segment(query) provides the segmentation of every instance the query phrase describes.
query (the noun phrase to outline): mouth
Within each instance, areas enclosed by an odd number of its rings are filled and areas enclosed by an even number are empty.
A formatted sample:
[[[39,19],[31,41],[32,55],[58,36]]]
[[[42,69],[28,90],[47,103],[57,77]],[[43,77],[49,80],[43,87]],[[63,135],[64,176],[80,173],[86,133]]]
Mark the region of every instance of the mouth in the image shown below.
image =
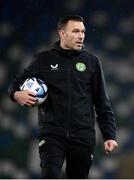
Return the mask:
[[[83,42],[76,42],[76,44],[83,45]]]

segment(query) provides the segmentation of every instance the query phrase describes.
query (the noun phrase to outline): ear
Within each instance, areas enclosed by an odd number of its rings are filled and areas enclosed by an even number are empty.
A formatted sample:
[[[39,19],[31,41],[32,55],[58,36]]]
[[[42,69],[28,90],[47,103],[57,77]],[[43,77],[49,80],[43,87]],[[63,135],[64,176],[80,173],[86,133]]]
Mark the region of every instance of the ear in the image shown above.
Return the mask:
[[[59,35],[61,39],[64,39],[65,34],[64,30],[59,30]]]

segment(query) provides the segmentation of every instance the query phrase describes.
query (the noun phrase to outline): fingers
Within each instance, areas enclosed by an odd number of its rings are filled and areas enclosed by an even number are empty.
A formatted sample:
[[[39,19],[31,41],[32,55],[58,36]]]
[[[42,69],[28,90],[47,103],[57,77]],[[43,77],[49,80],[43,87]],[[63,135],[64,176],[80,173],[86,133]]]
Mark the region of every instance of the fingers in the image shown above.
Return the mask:
[[[26,90],[28,94],[29,95],[33,97],[36,97],[36,94],[30,91]]]
[[[31,106],[31,107],[35,105],[37,103],[35,102],[25,102],[24,105],[27,106]]]
[[[33,93],[27,90],[25,91],[23,91],[19,92],[18,96],[17,100],[18,98],[18,103],[22,105],[22,106],[26,105],[24,106],[34,106],[36,104],[37,100],[36,94]]]
[[[21,104],[21,106],[31,106],[31,107],[35,105],[36,103],[36,101],[32,101],[28,100],[30,101],[26,101]]]
[[[37,98],[30,95],[29,96],[29,97],[27,101],[26,100],[26,105],[30,106],[34,106],[36,104],[37,100]]]
[[[104,146],[106,154],[109,154],[107,153],[111,152],[118,147],[118,145],[116,141],[112,140],[108,140],[104,142]]]
[[[30,94],[28,97],[24,102],[24,104],[30,106],[34,106],[36,104],[37,100],[37,98],[36,97],[32,97]]]
[[[29,101],[36,102],[37,100],[37,98],[35,97],[29,96],[28,99]]]

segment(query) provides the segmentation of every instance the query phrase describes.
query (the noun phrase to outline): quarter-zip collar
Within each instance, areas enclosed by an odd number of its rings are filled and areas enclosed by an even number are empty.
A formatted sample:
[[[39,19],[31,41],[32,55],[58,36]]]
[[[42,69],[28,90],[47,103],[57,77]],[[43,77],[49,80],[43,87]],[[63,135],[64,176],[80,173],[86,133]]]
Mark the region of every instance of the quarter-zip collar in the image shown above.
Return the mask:
[[[83,48],[82,50],[78,50],[77,52],[77,50],[73,50],[65,49],[61,48],[60,44],[60,40],[56,42],[55,43],[53,47],[53,49],[57,51],[59,53],[64,55],[65,56],[74,56],[82,53],[83,52]]]

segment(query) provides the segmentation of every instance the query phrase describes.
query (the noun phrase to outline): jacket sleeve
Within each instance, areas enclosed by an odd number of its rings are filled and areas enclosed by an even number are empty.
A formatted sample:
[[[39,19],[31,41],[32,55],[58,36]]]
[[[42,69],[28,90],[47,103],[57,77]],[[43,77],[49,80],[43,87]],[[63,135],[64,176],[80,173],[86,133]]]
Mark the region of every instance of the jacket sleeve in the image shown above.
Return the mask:
[[[104,141],[111,139],[115,140],[116,138],[116,125],[114,116],[110,101],[107,93],[105,81],[101,64],[100,60],[98,60],[95,56],[96,60],[95,71],[94,70],[92,80],[93,84],[92,85],[93,97],[92,97],[95,108],[96,113],[97,117],[97,122],[101,131],[101,132],[103,136]]]
[[[38,59],[36,55],[34,58],[34,59],[26,69],[24,69],[23,73],[20,74],[16,76],[12,83],[9,85],[8,90],[9,95],[12,101],[15,101],[14,96],[14,94],[15,92],[20,90],[19,88],[22,82],[28,78],[33,77],[40,77],[39,68],[38,69],[39,64],[38,63]]]

